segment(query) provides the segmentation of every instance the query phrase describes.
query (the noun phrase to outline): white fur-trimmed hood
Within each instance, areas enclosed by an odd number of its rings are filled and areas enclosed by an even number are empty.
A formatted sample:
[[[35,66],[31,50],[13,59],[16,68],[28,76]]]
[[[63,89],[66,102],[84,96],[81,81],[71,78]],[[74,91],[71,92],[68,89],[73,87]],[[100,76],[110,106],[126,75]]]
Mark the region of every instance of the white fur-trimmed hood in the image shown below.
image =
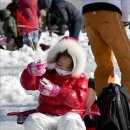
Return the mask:
[[[84,72],[85,67],[86,63],[86,54],[84,49],[78,41],[70,37],[65,37],[62,39],[52,47],[48,53],[47,60],[48,61],[52,61],[56,58],[57,54],[61,52],[61,53],[65,51],[66,49],[71,56],[73,60],[74,66],[74,67],[71,73],[72,76],[77,76]],[[55,63],[49,64],[48,62],[48,66],[47,68],[51,70],[52,69],[54,69],[56,64]]]

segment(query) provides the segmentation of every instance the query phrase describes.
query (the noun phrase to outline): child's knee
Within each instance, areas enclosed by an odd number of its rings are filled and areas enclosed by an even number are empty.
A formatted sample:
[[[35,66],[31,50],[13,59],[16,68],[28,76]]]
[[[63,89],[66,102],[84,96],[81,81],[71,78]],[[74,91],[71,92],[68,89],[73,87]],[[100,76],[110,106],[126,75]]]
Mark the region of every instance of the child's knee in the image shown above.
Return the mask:
[[[63,128],[64,128],[64,127],[69,129],[73,129],[78,130],[76,129],[81,130],[79,129],[85,130],[85,125],[82,119],[79,114],[71,112],[70,112],[66,114],[62,117],[62,118],[60,122],[60,127]]]
[[[32,126],[33,125],[37,124],[38,122],[39,114],[41,113],[32,113],[34,114],[30,114],[25,121],[23,125],[25,126],[23,127],[27,127],[27,128]]]
[[[79,114],[72,112],[70,112],[66,114],[62,117],[66,120],[82,120]]]
[[[62,121],[65,122],[63,123],[68,122],[76,124],[80,124],[84,123],[82,120],[82,119],[79,114],[71,112],[70,112],[66,114],[65,114],[62,119]]]

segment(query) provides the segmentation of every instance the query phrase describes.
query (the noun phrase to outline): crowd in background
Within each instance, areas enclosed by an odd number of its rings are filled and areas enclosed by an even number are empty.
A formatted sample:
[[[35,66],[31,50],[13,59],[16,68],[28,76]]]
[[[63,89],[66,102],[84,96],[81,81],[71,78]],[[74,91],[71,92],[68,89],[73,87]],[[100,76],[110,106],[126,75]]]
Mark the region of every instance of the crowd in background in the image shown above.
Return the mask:
[[[83,14],[71,3],[64,0],[51,0],[53,1],[45,0],[12,0],[5,10],[0,10],[0,20],[4,22],[3,27],[4,33],[7,38],[7,44],[6,49],[10,50],[19,49],[25,44],[29,46],[34,50],[37,50],[39,35],[39,30],[42,31],[39,25],[39,21],[45,21],[45,25],[50,34],[53,32],[60,36],[65,34],[66,28],[69,32],[69,37],[64,37],[50,50],[47,61],[49,67],[45,68],[43,63],[36,61],[29,64],[22,74],[21,83],[24,88],[28,90],[32,90],[39,89],[41,97],[39,101],[39,106],[34,113],[27,116],[24,125],[27,130],[42,130],[50,127],[50,124],[57,129],[63,130],[67,129],[83,130],[87,129],[78,113],[82,113],[90,108],[96,99],[95,97],[100,95],[104,87],[107,87],[111,83],[115,84],[113,59],[116,58],[121,72],[121,85],[126,87],[130,93],[130,82],[129,78],[130,72],[130,42],[125,30],[124,25],[130,25],[130,1],[126,0],[98,0],[98,3],[93,0],[83,0]],[[95,92],[94,98],[88,96],[92,92],[88,92],[89,88],[88,83],[86,79],[86,75],[82,75],[82,70],[85,66],[85,59],[81,59],[85,56],[85,52],[81,56],[82,49],[80,50],[78,39],[81,30],[83,26],[83,18],[84,20],[84,24],[95,60],[97,66],[96,67],[94,74]],[[55,116],[56,118],[56,122],[48,124],[47,125],[46,120]],[[30,121],[34,123],[30,126]],[[61,127],[59,124],[61,118]]]
[[[19,49],[20,48],[25,44],[31,47],[32,47],[33,50],[37,50],[37,45],[40,35],[42,31],[49,31],[50,36],[52,36],[52,32],[53,32],[60,36],[65,34],[65,31],[68,30],[69,32],[69,36],[73,37],[77,39],[79,38],[79,34],[82,27],[83,20],[82,19],[82,15],[80,11],[71,3],[64,0],[36,0],[31,1],[23,0],[12,0],[12,2],[7,5],[6,9],[0,11],[1,16],[0,19],[5,24],[3,26],[4,34],[7,38],[7,44],[6,49],[11,50]]]

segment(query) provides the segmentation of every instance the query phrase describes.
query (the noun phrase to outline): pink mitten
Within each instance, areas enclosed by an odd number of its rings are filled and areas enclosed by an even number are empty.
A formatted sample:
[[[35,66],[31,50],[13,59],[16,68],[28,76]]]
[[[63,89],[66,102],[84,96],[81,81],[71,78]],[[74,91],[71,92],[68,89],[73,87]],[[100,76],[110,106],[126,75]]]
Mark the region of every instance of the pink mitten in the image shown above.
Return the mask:
[[[46,71],[47,62],[45,60],[42,64],[40,61],[37,61],[33,62],[29,64],[28,63],[27,70],[30,74],[30,75],[37,76],[42,76]]]
[[[59,92],[60,89],[58,85],[55,85],[53,84],[48,80],[44,78],[41,80],[40,79],[39,90],[42,95],[43,95],[55,97]]]

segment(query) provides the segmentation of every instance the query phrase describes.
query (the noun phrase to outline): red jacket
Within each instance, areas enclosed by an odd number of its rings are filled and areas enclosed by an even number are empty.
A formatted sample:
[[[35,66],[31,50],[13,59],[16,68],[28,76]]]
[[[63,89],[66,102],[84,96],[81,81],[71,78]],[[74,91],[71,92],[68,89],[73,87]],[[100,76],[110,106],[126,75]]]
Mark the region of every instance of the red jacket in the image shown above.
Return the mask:
[[[85,108],[86,97],[87,97],[88,82],[86,78],[85,74],[81,74],[79,77],[63,76],[58,75],[54,70],[50,70],[52,71],[47,71],[44,76],[46,78],[52,82],[54,84],[59,85],[60,89],[59,93],[58,94],[56,97],[52,97],[46,96],[40,94],[39,97],[39,105],[36,111],[39,112],[46,114],[57,115],[62,115],[70,111],[73,111],[78,113],[82,116],[84,112]],[[39,85],[39,80],[44,77],[34,77],[29,74],[25,68],[21,76],[21,83],[23,87],[27,90],[37,90]]]
[[[18,8],[19,14],[20,12],[23,17],[24,15],[24,17],[33,27],[38,29],[39,25],[38,26],[39,22],[39,16],[40,14],[38,10],[37,0],[19,0],[18,3]]]

